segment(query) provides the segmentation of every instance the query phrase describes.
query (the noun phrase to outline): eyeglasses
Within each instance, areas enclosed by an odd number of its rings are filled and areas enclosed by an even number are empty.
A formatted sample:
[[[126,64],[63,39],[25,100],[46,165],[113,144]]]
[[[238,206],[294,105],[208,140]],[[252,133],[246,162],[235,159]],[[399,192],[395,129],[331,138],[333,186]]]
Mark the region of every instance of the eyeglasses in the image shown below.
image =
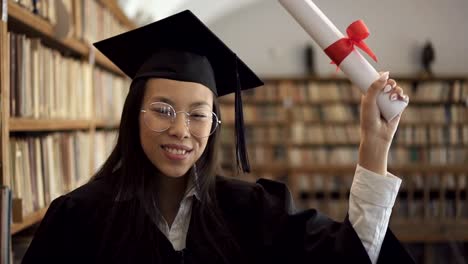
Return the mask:
[[[189,112],[181,111],[177,111],[169,104],[162,102],[152,102],[146,109],[142,109],[143,117],[144,122],[148,128],[156,132],[162,132],[170,128],[170,127],[175,121],[178,113],[182,113],[186,115],[186,125],[191,134],[196,137],[201,138],[207,137],[214,133],[221,122],[215,113],[209,110],[202,108],[194,109]]]

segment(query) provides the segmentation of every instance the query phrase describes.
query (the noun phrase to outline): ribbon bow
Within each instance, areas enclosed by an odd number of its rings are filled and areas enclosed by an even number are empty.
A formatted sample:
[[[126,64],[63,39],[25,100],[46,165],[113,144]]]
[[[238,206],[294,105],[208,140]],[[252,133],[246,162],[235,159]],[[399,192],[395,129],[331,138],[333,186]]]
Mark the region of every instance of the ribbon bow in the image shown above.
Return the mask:
[[[370,34],[368,28],[362,20],[357,20],[348,26],[346,32],[348,36],[340,39],[328,47],[324,51],[332,60],[331,64],[336,64],[338,71],[338,67],[341,63],[353,50],[355,45],[368,54],[372,59],[377,62],[377,58],[376,56],[363,40],[367,38]]]

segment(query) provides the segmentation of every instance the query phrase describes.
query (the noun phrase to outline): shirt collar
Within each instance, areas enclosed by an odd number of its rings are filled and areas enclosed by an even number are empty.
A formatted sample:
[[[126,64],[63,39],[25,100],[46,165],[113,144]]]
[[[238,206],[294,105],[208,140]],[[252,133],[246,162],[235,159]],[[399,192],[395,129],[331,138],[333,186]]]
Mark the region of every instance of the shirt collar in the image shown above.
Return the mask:
[[[184,199],[189,197],[194,196],[199,200],[200,200],[199,187],[198,185],[197,187],[197,183],[195,179],[194,175],[190,175],[186,189],[184,197]]]

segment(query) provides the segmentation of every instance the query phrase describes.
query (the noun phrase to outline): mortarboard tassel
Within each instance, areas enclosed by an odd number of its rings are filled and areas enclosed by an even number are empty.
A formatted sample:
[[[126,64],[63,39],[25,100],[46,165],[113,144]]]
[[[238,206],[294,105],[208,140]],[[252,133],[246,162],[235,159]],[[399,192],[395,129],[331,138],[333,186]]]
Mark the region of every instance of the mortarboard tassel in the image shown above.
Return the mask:
[[[236,79],[237,85],[236,83],[235,98],[235,120],[236,154],[236,159],[238,168],[244,172],[250,173],[250,167],[247,154],[246,147],[245,138],[244,123],[242,102],[241,93],[241,84],[237,65],[238,59],[236,55],[235,56]]]

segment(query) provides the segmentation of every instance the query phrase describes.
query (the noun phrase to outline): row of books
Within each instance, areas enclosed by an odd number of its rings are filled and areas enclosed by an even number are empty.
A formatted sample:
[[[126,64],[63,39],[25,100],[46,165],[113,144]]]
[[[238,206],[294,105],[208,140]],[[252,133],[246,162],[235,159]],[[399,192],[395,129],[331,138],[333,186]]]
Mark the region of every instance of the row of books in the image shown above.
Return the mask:
[[[264,87],[257,89],[247,90],[243,92],[243,99],[259,102],[279,102],[288,103],[288,101],[295,103],[303,103],[307,102],[311,103],[332,102],[360,102],[361,96],[361,90],[345,80],[337,80],[319,81],[315,80],[305,81],[281,80],[283,81],[267,81]],[[397,80],[399,85],[409,97],[411,101],[420,102],[464,102],[468,96],[468,80],[453,80],[413,81],[413,82]],[[223,102],[230,102],[234,100],[234,95],[223,97]]]
[[[291,143],[296,144],[302,144],[306,143],[313,144],[344,144],[348,143],[355,144],[360,141],[360,128],[358,124],[356,125],[336,126],[330,125],[304,125],[303,123],[295,122],[291,127]]]
[[[28,136],[15,136],[10,138],[10,164],[11,186],[14,199],[21,199],[22,215],[26,215],[45,207],[55,198],[78,187],[87,181],[92,173],[100,166],[109,153],[115,136],[114,132],[99,131],[95,133],[95,138],[91,138],[89,132],[58,132]],[[94,159],[89,158],[94,153]]]
[[[292,167],[305,167],[311,165],[351,165],[358,163],[358,148],[354,146],[344,146],[328,147],[306,148],[293,146],[289,147],[278,145],[267,146],[263,145],[250,146],[247,146],[247,148],[250,161],[253,166],[260,166],[269,165],[273,162],[275,164],[284,166],[285,168]],[[430,148],[394,146],[390,150],[388,159],[388,163],[395,166],[415,164],[450,165],[460,165],[468,162],[468,148],[455,146],[451,147],[434,147]],[[223,162],[234,162],[233,146],[223,148],[223,154],[221,158]]]
[[[291,117],[293,120],[306,122],[323,121],[339,121],[354,120],[358,120],[359,116],[359,109],[351,105],[340,105],[335,103],[324,107],[320,105],[298,105],[291,108]]]
[[[402,113],[401,123],[436,123],[440,124],[453,123],[468,123],[468,107],[461,105],[447,105],[445,106],[429,106],[409,107]]]
[[[118,131],[114,130],[99,130],[95,132],[94,146],[95,144],[94,151],[94,158],[92,171],[94,172],[98,170],[103,164],[110,154],[117,142]]]
[[[413,147],[403,147],[397,146],[390,149],[388,163],[394,165],[405,165],[414,163],[417,164],[421,163],[425,164],[440,165],[460,165],[468,163],[468,148],[464,147],[455,146],[451,147],[433,147],[429,149],[425,148]]]
[[[56,33],[60,38],[68,38],[73,37],[81,40],[85,40],[90,43],[121,33],[127,29],[113,16],[114,15],[97,0],[86,1],[82,0],[42,0],[38,1],[32,0],[15,0],[19,5],[49,21],[55,27]]]
[[[24,35],[9,32],[10,48],[10,110],[11,116],[37,118],[43,117],[72,118],[91,118],[91,105],[89,100],[92,91],[91,80],[91,68],[89,64],[82,61],[69,58],[63,56],[57,51],[43,46],[40,39],[36,38],[29,38]]]
[[[289,140],[284,140],[289,138],[289,129],[283,126],[253,127],[246,126],[245,129],[245,136],[247,144],[281,144],[285,145],[288,144]],[[223,126],[221,129],[221,142],[225,145],[230,145],[234,144],[234,126]]]
[[[333,103],[322,105],[320,104],[307,106],[301,105],[290,108],[276,105],[246,105],[243,107],[244,111],[244,119],[247,124],[254,124],[262,122],[272,122],[272,126],[277,124],[274,122],[282,122],[286,123],[286,120],[291,120],[303,122],[359,122],[359,105],[352,105],[346,104]],[[411,124],[432,123],[443,124],[448,123],[464,123],[468,122],[468,107],[461,105],[438,105],[434,106],[418,105],[411,105],[402,113],[401,124]],[[229,124],[233,124],[234,120],[234,104],[225,104],[221,106],[221,117],[224,123]],[[291,116],[289,116],[288,109],[291,109]]]
[[[121,77],[104,70],[97,68],[94,69],[93,80],[94,94],[95,118],[99,120],[107,120],[111,121],[120,120],[123,107],[130,85],[130,79]]]
[[[245,124],[253,124],[257,122],[286,122],[287,118],[287,112],[285,108],[280,107],[272,105],[261,106],[245,105],[243,106],[244,120]],[[221,119],[224,124],[234,124],[235,119],[234,110],[234,104],[228,105],[221,105]]]
[[[292,107],[293,120],[300,121],[310,122],[314,121],[343,122],[359,120],[359,115],[358,108],[352,105],[332,104],[327,105],[303,106]],[[272,105],[243,105],[244,119],[247,124],[254,124],[258,122],[282,122],[286,123],[289,118],[288,113],[288,109],[282,106]],[[229,124],[234,124],[234,105],[221,105],[221,117],[223,122]]]
[[[70,14],[73,19],[71,23],[72,33],[76,38],[85,40],[87,42],[92,43],[121,33],[127,30],[129,30],[116,19],[109,9],[105,8],[102,4],[95,0],[91,1],[87,1],[63,0],[70,7]]]
[[[442,193],[445,191],[468,190],[467,179],[468,181],[468,172],[464,173],[445,173],[435,172],[427,173],[413,172],[411,173],[402,173],[402,175],[397,175],[403,180],[400,189],[403,192],[409,191],[414,193],[419,192],[419,193],[432,191],[436,190]],[[353,172],[328,174],[320,173],[295,173],[290,177],[294,177],[295,188],[301,192],[305,192],[316,193],[321,192],[332,193],[339,192],[344,193],[348,192],[351,186],[354,174],[354,170]]]
[[[432,219],[437,218],[438,222],[444,219],[454,219],[455,217],[459,217],[463,219],[468,219],[468,202],[466,199],[462,200],[450,199],[433,199],[425,200],[421,198],[409,200],[405,198],[398,197],[392,211],[392,220],[413,220]],[[314,208],[322,212],[338,221],[342,221],[348,212],[348,203],[349,205],[348,195],[340,197],[336,196],[337,197],[324,198],[320,195],[304,195],[303,193],[301,200],[299,198],[298,207],[302,209],[309,208]]]
[[[343,165],[356,164],[358,161],[358,149],[354,147],[353,148],[345,147],[339,147],[331,149],[325,148],[310,149],[306,149],[295,147],[293,147],[288,150],[288,165],[294,167],[299,167],[307,165],[317,165],[326,164]],[[271,153],[277,153],[276,151]]]
[[[293,122],[289,128],[279,126],[261,127],[247,127],[245,130],[247,144],[260,144],[269,145],[276,144],[285,146],[302,145],[305,147],[309,144],[314,146],[327,145],[351,144],[356,145],[360,143],[360,128],[359,124],[334,125],[317,125],[306,124],[299,122]],[[393,141],[393,145],[410,146],[423,146],[432,147],[432,145],[464,145],[468,146],[468,125],[456,124],[443,126],[423,125],[403,125],[399,126]],[[233,144],[234,127],[223,127],[221,132],[222,136],[222,142],[225,144]]]
[[[97,118],[119,120],[124,100],[128,91],[129,80],[120,76],[95,68],[93,74],[91,65],[84,61],[63,56],[57,51],[44,46],[39,38],[29,38],[24,35],[9,32],[10,46],[10,112],[12,117],[41,118],[90,119],[93,115],[93,103],[92,99],[94,96],[94,106]]]
[[[434,217],[452,219],[455,217],[462,217],[468,220],[468,213],[467,180],[468,174],[451,174],[445,173],[441,174],[433,173],[423,175],[419,173],[414,173],[410,175],[398,175],[403,178],[403,183],[400,189],[399,195],[394,207],[393,218],[398,218],[409,219]],[[296,199],[306,207],[318,208],[322,210],[331,210],[330,215],[336,215],[336,212],[347,211],[346,207],[353,176],[352,174],[344,175],[296,174]]]
[[[423,125],[413,126],[400,126],[396,133],[394,142],[396,143],[421,145],[440,144],[463,145],[468,146],[468,124],[464,125],[448,124],[450,125],[440,126]]]
[[[459,263],[463,263],[466,258],[466,252],[468,247],[468,243],[462,241],[458,241],[454,239],[450,239],[450,235],[447,235],[447,243],[434,242],[430,243],[426,242],[422,243],[404,243],[404,245],[411,254],[416,263],[436,264]]]
[[[35,14],[49,21],[53,24],[57,23],[57,16],[59,15],[56,2],[60,2],[61,6],[67,3],[61,0],[42,0],[38,1],[32,0],[14,0],[14,2],[22,7]]]

